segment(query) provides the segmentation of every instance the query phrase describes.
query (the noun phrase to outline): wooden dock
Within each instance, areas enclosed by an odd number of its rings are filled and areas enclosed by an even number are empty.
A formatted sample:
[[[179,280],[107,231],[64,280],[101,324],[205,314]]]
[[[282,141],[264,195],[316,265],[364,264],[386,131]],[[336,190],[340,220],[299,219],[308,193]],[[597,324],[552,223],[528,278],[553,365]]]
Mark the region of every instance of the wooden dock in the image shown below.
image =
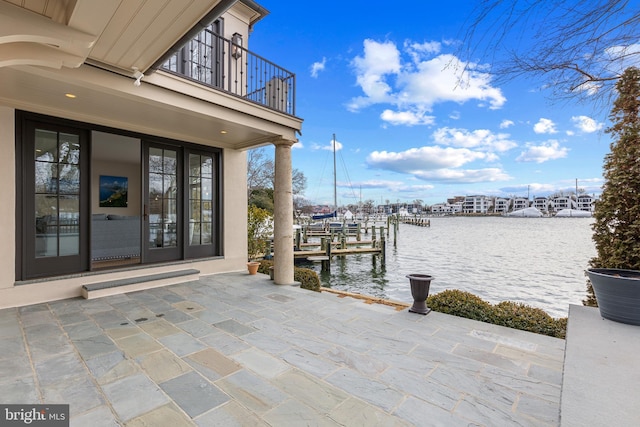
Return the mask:
[[[332,249],[330,253],[333,256],[343,255],[364,254],[381,254],[382,250],[381,248],[365,247],[360,247],[358,248],[336,249]],[[324,250],[317,249],[319,250],[306,250],[294,251],[294,258],[304,258],[322,256],[326,256],[327,252]]]

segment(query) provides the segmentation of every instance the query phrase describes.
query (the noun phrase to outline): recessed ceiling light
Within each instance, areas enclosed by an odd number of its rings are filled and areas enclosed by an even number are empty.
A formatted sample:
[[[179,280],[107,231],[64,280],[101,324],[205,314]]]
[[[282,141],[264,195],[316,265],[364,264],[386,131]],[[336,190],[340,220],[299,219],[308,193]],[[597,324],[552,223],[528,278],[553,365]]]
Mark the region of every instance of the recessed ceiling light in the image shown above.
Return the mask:
[[[227,131],[225,130],[221,130],[220,133],[223,134],[227,134]]]
[[[76,98],[76,95],[71,93],[65,93],[65,96],[68,98],[72,99]]]

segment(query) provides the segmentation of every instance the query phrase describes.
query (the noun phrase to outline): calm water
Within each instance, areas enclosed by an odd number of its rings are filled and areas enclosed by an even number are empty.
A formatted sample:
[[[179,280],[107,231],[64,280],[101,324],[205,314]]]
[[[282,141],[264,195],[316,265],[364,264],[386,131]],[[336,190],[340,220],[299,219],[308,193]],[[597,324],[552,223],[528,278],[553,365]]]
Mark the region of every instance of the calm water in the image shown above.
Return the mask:
[[[386,268],[382,268],[380,259],[371,255],[350,255],[346,257],[333,257],[331,272],[320,274],[323,285],[337,289],[372,295],[399,301],[412,302],[407,275],[413,273],[433,275],[430,294],[449,289],[459,289],[471,292],[492,303],[508,300],[525,303],[543,309],[555,318],[567,316],[569,304],[580,304],[586,293],[586,279],[584,275],[589,259],[595,256],[595,247],[591,237],[592,218],[513,218],[491,217],[431,217],[431,228],[401,224],[394,247],[393,233],[388,237]],[[320,273],[319,266],[315,264],[314,269]],[[371,239],[368,234],[363,240]]]

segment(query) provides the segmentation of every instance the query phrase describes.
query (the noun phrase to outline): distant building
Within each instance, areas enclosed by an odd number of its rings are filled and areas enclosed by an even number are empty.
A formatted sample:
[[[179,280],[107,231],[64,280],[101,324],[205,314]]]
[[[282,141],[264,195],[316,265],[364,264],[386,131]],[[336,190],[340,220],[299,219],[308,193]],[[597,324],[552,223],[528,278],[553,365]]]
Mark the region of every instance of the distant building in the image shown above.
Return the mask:
[[[486,196],[482,195],[474,195],[470,196],[466,196],[462,205],[462,209],[463,213],[467,214],[471,214],[475,213],[480,214],[484,214],[488,213],[490,205],[492,206],[491,200]]]
[[[509,211],[510,202],[508,199],[504,198],[499,198],[499,197],[495,199],[494,204],[494,212],[499,213],[505,213]]]
[[[533,207],[537,208],[540,211],[544,213],[548,213],[549,207],[549,202],[548,198],[544,197],[535,197],[533,201]]]
[[[512,211],[524,209],[530,206],[530,202],[528,198],[518,197],[511,199],[512,205]]]
[[[578,196],[577,201],[577,209],[592,212],[594,207],[595,198],[587,194],[583,194]]]
[[[556,213],[557,212],[563,209],[576,209],[577,207],[576,201],[572,197],[568,196],[562,196],[558,197],[554,197],[551,201],[550,205]]]

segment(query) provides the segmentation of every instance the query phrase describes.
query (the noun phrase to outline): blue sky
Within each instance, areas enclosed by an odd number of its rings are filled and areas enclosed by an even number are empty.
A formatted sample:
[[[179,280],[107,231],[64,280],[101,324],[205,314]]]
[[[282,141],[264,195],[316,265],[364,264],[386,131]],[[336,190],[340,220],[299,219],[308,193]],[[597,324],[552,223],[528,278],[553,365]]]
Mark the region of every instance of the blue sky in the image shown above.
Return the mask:
[[[458,195],[484,194],[490,196],[542,196],[559,191],[573,191],[577,184],[591,194],[601,192],[603,158],[609,150],[610,138],[604,132],[608,111],[595,110],[592,105],[552,101],[544,88],[546,82],[526,78],[498,83],[487,64],[479,58],[462,58],[459,54],[466,21],[475,2],[455,0],[446,2],[411,0],[396,5],[379,1],[342,1],[260,0],[260,4],[271,13],[257,24],[249,40],[249,49],[295,73],[297,78],[296,115],[304,119],[302,134],[293,151],[293,165],[307,176],[305,198],[317,204],[333,204],[333,168],[332,135],[336,135],[337,146],[338,203],[342,205],[372,198],[375,203],[421,200],[430,205]],[[462,69],[470,70],[460,85],[458,78]],[[524,37],[519,48],[526,48],[527,41]]]

